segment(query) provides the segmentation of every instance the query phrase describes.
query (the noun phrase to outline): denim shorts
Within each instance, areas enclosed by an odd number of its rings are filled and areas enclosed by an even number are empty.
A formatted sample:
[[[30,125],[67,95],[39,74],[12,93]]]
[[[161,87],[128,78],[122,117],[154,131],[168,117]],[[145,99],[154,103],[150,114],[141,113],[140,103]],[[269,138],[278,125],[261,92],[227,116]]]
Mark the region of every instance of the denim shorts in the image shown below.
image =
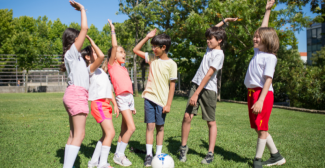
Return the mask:
[[[144,102],[145,114],[145,123],[156,123],[156,125],[164,125],[166,116],[166,112],[165,114],[162,113],[163,109],[164,108],[151,101],[147,99],[146,98]]]

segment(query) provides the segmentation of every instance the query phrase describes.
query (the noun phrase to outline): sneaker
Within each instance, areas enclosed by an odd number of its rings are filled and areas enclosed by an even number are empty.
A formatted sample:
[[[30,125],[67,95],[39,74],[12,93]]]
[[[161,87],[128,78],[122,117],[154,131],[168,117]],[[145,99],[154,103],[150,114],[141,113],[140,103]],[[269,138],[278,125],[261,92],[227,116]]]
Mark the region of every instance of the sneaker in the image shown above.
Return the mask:
[[[132,164],[126,156],[124,155],[119,156],[119,154],[115,154],[113,158],[113,161],[117,164],[121,165],[122,166],[126,166],[124,167],[128,166],[132,165]]]
[[[258,158],[254,158],[253,164],[253,168],[262,168],[262,160]]]
[[[146,167],[151,167],[151,165],[153,157],[150,155],[146,155],[144,165]]]
[[[285,157],[284,159],[279,152],[278,150],[278,152],[274,154],[270,154],[271,156],[267,161],[263,162],[262,161],[262,165],[269,166],[278,165],[282,165],[286,163]]]
[[[94,168],[98,166],[98,162],[93,162],[89,161],[88,164],[88,168]]]
[[[213,161],[214,157],[214,154],[212,152],[208,152],[208,153],[204,159],[203,159],[201,163],[204,164],[209,164]]]
[[[187,158],[186,156],[188,151],[188,146],[186,145],[185,147],[181,146],[179,150],[180,154],[179,158],[180,162],[186,162]]]
[[[115,168],[109,165],[111,164],[108,163],[102,166],[98,166],[97,168]]]

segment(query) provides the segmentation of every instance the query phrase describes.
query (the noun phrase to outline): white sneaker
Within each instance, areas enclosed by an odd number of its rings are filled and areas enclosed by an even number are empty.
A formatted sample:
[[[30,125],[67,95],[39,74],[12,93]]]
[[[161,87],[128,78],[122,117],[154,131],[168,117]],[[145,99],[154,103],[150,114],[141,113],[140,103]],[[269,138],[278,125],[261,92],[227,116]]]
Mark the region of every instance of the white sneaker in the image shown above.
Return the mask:
[[[111,164],[108,163],[102,166],[98,166],[97,168],[115,168],[109,165]]]
[[[94,168],[98,166],[98,162],[93,162],[89,161],[88,164],[88,168]]]
[[[121,165],[122,166],[126,166],[124,167],[129,166],[133,164],[129,161],[129,159],[124,155],[118,154],[114,154],[113,161],[117,164]],[[120,155],[122,156],[119,156]]]

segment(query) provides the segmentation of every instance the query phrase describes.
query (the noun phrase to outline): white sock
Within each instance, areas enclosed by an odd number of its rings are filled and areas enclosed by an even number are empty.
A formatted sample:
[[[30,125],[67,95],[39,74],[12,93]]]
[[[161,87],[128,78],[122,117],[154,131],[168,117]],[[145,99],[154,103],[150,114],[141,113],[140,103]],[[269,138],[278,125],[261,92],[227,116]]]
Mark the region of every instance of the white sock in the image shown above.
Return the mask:
[[[101,150],[100,161],[99,166],[98,167],[102,166],[108,163],[107,162],[107,161],[109,153],[111,147],[106,146],[102,146]]]
[[[128,144],[121,141],[120,144],[118,151],[118,154],[125,155],[124,153],[126,148]]]
[[[153,156],[152,155],[152,149],[153,145],[151,144],[146,144],[146,149],[147,155]]]
[[[69,145],[67,157],[66,158],[66,162],[64,164],[63,168],[72,168],[74,163],[79,151],[80,147],[72,145]]]
[[[99,157],[101,153],[102,146],[102,142],[100,141],[98,141],[93,154],[91,160],[92,163],[96,163],[95,162],[97,163],[99,159]]]
[[[267,138],[266,139],[266,144],[268,148],[269,149],[271,154],[274,154],[278,152],[278,151],[270,134],[269,134]]]
[[[117,142],[117,145],[115,153],[118,153],[119,148],[120,144],[120,142]]]
[[[163,145],[156,145],[156,155],[157,155],[161,154],[162,148]]]
[[[262,139],[258,138],[257,143],[256,150],[256,154],[255,158],[257,158],[261,159],[265,148],[266,143],[266,139]]]
[[[65,146],[64,159],[64,164],[66,162],[66,158],[68,154],[68,150],[70,145],[66,144]]]

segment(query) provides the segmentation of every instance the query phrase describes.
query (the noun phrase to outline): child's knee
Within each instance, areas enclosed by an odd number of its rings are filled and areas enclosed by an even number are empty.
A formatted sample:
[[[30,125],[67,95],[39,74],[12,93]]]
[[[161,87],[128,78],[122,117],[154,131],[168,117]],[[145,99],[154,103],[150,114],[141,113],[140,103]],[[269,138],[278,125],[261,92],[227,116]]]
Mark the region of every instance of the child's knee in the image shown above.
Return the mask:
[[[209,127],[216,127],[216,121],[208,121],[207,123]]]
[[[147,131],[152,132],[153,132],[155,128],[155,124],[153,123],[148,123],[147,126]]]
[[[164,130],[164,126],[157,126],[156,129],[157,132],[163,132]]]
[[[136,129],[136,128],[133,124],[133,126],[128,127],[128,131],[132,133],[134,133]]]
[[[191,122],[191,121],[193,117],[194,116],[188,113],[185,113],[184,115],[183,122]]]

